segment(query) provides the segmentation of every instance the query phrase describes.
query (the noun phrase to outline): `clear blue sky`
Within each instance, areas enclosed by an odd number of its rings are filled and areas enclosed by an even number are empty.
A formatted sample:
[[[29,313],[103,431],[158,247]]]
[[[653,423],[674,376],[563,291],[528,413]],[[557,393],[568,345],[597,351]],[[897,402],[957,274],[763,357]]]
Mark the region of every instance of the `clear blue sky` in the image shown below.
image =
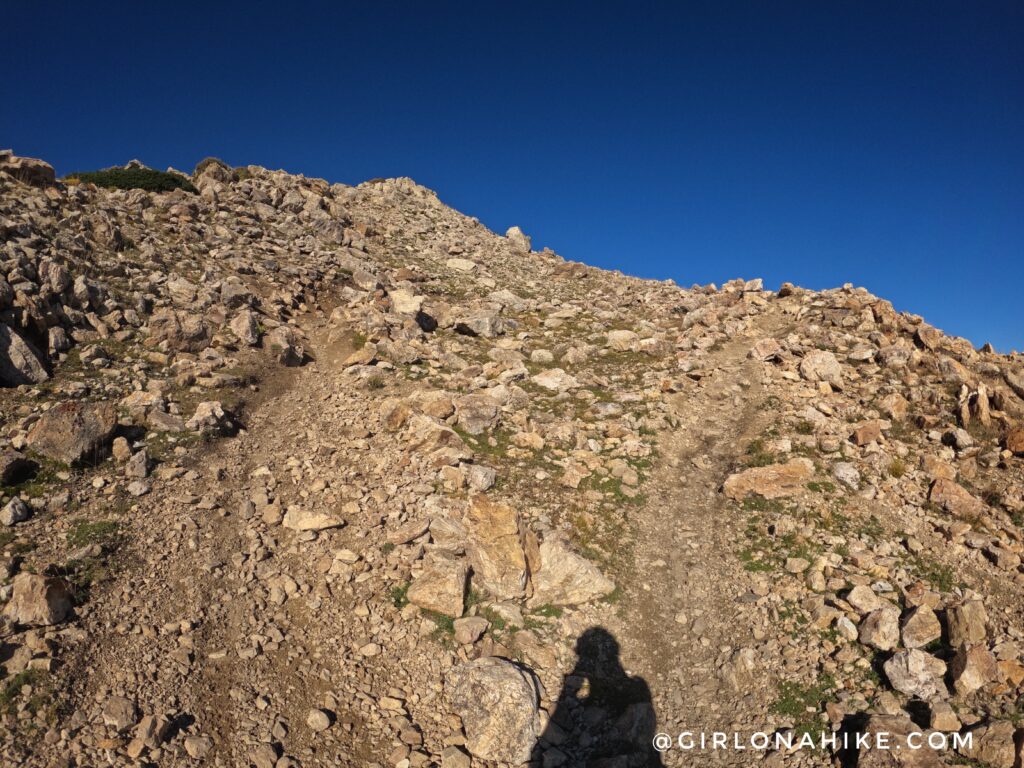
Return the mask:
[[[786,280],[817,289],[853,281],[952,333],[1005,350],[1024,349],[1024,2],[859,1],[633,2],[170,3],[7,3],[1,60],[0,146],[49,160],[60,173],[140,160],[154,166],[189,169],[206,154],[351,183],[379,176],[409,176],[438,191],[443,200],[501,232],[514,223],[567,258],[686,284],[761,276],[773,287]]]

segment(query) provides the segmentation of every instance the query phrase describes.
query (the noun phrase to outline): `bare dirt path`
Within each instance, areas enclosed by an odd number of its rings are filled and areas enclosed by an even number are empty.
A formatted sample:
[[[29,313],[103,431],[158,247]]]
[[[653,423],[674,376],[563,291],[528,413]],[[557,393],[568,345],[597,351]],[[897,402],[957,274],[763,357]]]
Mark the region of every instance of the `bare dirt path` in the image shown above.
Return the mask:
[[[646,679],[651,688],[660,731],[675,736],[682,731],[741,730],[757,722],[763,707],[745,675],[747,649],[754,644],[757,620],[746,607],[753,601],[751,582],[736,553],[742,545],[743,515],[728,504],[719,489],[728,472],[738,465],[744,446],[763,429],[770,416],[760,363],[746,357],[756,340],[780,333],[787,321],[775,313],[759,315],[752,327],[710,354],[703,367],[710,373],[674,400],[679,427],[659,437],[659,466],[645,489],[649,500],[636,521],[635,577],[626,589],[623,655],[628,669]],[[664,754],[665,765],[685,764],[696,757],[676,750]],[[716,757],[726,763],[749,764],[750,756],[722,753]]]

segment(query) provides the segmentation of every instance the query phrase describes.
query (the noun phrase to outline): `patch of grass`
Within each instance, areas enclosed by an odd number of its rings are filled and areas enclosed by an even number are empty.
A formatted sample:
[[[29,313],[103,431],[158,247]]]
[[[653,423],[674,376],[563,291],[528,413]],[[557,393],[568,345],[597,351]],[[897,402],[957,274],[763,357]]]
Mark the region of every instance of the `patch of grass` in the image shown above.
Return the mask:
[[[0,493],[10,496],[20,495],[26,498],[38,498],[53,490],[55,485],[62,482],[58,473],[70,471],[66,465],[32,454],[30,457],[37,467],[30,476],[13,485],[0,487]]]
[[[890,462],[887,468],[887,474],[893,478],[898,479],[904,476],[908,470],[907,466],[903,460],[897,457]]]
[[[199,192],[188,179],[177,174],[164,172],[149,168],[111,168],[102,170],[87,172],[75,172],[67,175],[66,179],[74,179],[83,183],[92,183],[99,187],[122,189],[139,189],[155,192],[162,192],[180,189],[194,194]]]
[[[612,592],[602,598],[603,602],[614,605],[619,603],[623,597],[624,593],[620,585],[616,585]]]
[[[805,435],[810,435],[814,433],[814,424],[808,420],[800,420],[795,426],[795,430],[798,434]]]
[[[423,609],[422,613],[435,623],[435,628],[431,633],[430,637],[441,645],[447,649],[454,649],[455,645],[454,634],[454,619],[438,612]]]
[[[560,618],[563,614],[563,610],[561,607],[549,604],[544,604],[531,612],[535,615],[542,616],[546,618]]]
[[[120,542],[121,536],[120,523],[113,521],[106,521],[92,522],[80,519],[67,534],[67,541],[70,546],[77,548],[98,543],[105,548],[115,548]]]
[[[367,388],[371,390],[381,390],[386,386],[386,382],[382,376],[370,376],[366,382]]]
[[[396,545],[390,542],[386,542],[386,543],[382,545],[382,552],[385,556],[388,555],[396,549]]]
[[[751,572],[770,572],[776,569],[776,565],[769,561],[762,560],[759,553],[752,548],[747,547],[739,551],[739,557],[743,565],[744,570]]]
[[[778,686],[778,697],[769,708],[770,712],[791,721],[794,729],[799,732],[809,732],[817,726],[815,715],[821,708],[835,689],[835,681],[830,675],[824,674],[812,684],[807,684],[790,681],[781,681]]]
[[[480,615],[489,622],[492,632],[504,632],[508,627],[507,621],[491,608],[485,607],[480,610]]]
[[[758,467],[770,465],[776,463],[776,456],[766,449],[764,439],[758,438],[749,443],[745,451],[746,457],[745,462],[748,467]]]
[[[410,585],[409,581],[402,584],[398,585],[392,587],[389,592],[390,599],[395,607],[400,610],[410,603],[407,596]]]
[[[784,509],[782,502],[778,500],[771,500],[756,494],[751,494],[744,499],[741,506],[744,511],[753,512],[759,512],[782,513]]]
[[[826,494],[833,494],[837,488],[831,481],[813,481],[808,483],[806,487],[812,492]]]
[[[918,556],[911,559],[909,569],[914,576],[929,583],[940,592],[951,592],[955,587],[963,585],[956,578],[952,568],[942,563]]]
[[[21,695],[22,688],[27,685],[31,686],[35,689],[41,687],[47,679],[47,673],[40,670],[27,669],[4,681],[3,686],[0,690],[0,710],[14,715],[16,701]],[[34,694],[31,701],[37,699],[38,694]]]

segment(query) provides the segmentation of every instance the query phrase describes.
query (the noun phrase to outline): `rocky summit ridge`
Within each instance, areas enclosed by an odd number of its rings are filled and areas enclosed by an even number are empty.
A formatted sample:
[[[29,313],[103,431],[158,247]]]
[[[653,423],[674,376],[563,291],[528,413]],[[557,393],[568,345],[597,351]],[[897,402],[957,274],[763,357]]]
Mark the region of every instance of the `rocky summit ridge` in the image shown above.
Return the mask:
[[[444,766],[846,765],[850,766],[1021,765],[1024,700],[1024,358],[976,348],[860,289],[766,291],[758,279],[695,287],[636,279],[537,251],[518,227],[498,236],[409,179],[375,180],[352,186],[209,159],[167,191],[106,188],[82,179],[57,180],[47,163],[1,152],[0,162],[0,764],[15,766]],[[651,750],[655,732],[906,732],[972,735],[957,750],[903,752],[775,749],[702,753]]]

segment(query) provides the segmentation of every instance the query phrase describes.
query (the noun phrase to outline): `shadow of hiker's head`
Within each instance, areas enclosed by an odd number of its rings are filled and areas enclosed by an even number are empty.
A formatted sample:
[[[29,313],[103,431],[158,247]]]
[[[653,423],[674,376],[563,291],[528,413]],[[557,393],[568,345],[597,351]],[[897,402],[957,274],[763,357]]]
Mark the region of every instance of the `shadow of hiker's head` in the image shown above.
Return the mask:
[[[660,759],[649,749],[656,723],[649,687],[641,677],[630,676],[623,667],[619,643],[609,631],[602,627],[591,627],[580,635],[575,645],[577,658],[573,669],[566,675],[561,693],[556,702],[549,727],[538,743],[534,756],[543,765],[548,763],[568,766],[605,764],[599,758],[618,758],[624,766],[661,766]]]
[[[618,686],[629,679],[619,656],[620,650],[619,643],[610,632],[602,627],[590,627],[577,640],[575,648],[577,659],[574,674],[587,679],[590,684],[591,698],[600,691],[608,694],[608,685]]]

